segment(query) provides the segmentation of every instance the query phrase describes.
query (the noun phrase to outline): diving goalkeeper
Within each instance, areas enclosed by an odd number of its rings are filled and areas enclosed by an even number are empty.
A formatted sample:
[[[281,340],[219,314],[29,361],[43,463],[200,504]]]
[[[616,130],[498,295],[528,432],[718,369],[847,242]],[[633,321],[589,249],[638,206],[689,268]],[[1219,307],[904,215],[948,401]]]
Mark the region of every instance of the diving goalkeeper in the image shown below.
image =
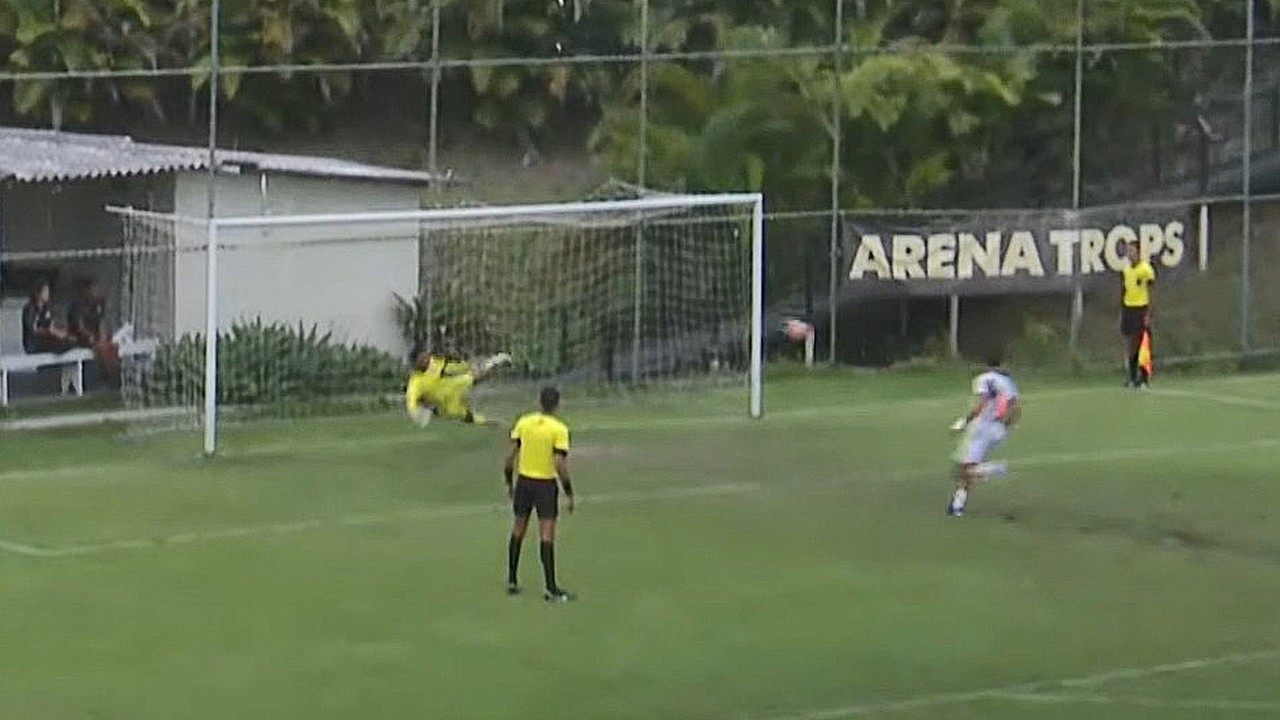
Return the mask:
[[[408,382],[406,393],[406,406],[411,419],[423,427],[429,424],[434,414],[471,424],[482,425],[488,422],[484,416],[474,412],[469,405],[469,394],[473,386],[487,377],[495,369],[512,361],[508,353],[499,353],[482,361],[475,366],[443,355],[437,355],[427,350],[419,350],[414,357],[414,368]]]

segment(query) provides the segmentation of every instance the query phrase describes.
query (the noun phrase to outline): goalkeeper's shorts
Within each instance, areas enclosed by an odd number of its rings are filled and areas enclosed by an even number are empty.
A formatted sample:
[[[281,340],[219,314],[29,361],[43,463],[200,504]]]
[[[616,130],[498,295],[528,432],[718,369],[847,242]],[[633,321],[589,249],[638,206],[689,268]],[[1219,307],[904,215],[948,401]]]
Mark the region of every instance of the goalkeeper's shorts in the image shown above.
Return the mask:
[[[471,373],[441,378],[431,393],[430,402],[435,406],[438,415],[448,418],[461,419],[467,415],[469,409],[468,404],[468,395],[474,384],[475,378]]]

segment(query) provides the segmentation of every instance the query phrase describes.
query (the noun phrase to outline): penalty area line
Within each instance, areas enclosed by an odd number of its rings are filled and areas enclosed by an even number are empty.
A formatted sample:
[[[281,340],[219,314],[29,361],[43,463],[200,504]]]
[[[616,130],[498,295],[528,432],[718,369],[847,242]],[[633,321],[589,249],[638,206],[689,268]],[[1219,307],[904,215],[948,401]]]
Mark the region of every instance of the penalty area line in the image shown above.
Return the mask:
[[[1228,665],[1240,665],[1280,657],[1280,649],[1271,649],[1234,653],[1138,667],[1121,668],[1078,677],[1028,682],[1000,687],[926,695],[807,711],[794,714],[765,717],[755,720],[835,720],[961,703],[970,703],[984,700],[1021,698],[1031,698],[1042,692],[1082,687],[1092,687],[1123,679],[1142,679]]]
[[[32,558],[50,559],[94,556],[123,551],[157,549],[226,540],[290,535],[327,528],[374,526],[399,522],[485,515],[510,510],[507,503],[473,503],[467,504],[413,507],[391,512],[354,514],[332,518],[314,518],[209,530],[183,532],[148,538],[134,538],[87,544],[47,547],[0,539],[0,552]],[[579,505],[616,504],[726,496],[746,493],[761,487],[756,483],[725,483],[697,487],[671,488],[590,495],[579,499]]]
[[[993,693],[992,699],[1040,704],[1070,705],[1075,704],[1112,705],[1130,705],[1149,708],[1174,710],[1178,709],[1257,712],[1280,712],[1280,701],[1264,701],[1206,698],[1175,699],[1171,698],[1040,693],[1010,693]]]

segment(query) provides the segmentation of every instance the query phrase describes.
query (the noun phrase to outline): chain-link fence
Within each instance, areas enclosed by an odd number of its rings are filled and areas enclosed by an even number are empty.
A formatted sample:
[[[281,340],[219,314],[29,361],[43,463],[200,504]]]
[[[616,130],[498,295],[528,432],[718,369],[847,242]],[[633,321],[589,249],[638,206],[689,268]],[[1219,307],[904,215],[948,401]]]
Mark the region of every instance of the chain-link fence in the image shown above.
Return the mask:
[[[1177,227],[1182,252],[1166,251],[1155,303],[1163,356],[1232,356],[1280,347],[1280,299],[1270,278],[1280,258],[1280,9],[1270,0],[1225,1],[1081,0],[1060,3],[843,0],[732,2],[677,0],[326,0],[314,3],[32,0],[0,14],[0,121],[7,126],[61,129],[59,138],[2,131],[5,328],[38,280],[55,278],[55,296],[69,297],[76,278],[97,276],[120,298],[121,233],[100,208],[116,204],[196,216],[325,209],[352,211],[435,205],[581,199],[612,180],[657,191],[763,190],[768,201],[767,317],[808,316],[820,330],[820,358],[876,365],[920,353],[973,353],[1000,341],[1031,361],[1115,361],[1119,281],[1093,231],[1110,247],[1148,226]],[[65,147],[71,132],[133,137]],[[1029,242],[1039,257],[1039,273],[1011,251]],[[355,160],[359,167],[323,162],[316,157]],[[415,168],[418,174],[395,175],[384,168]],[[5,353],[21,343],[6,330]]]

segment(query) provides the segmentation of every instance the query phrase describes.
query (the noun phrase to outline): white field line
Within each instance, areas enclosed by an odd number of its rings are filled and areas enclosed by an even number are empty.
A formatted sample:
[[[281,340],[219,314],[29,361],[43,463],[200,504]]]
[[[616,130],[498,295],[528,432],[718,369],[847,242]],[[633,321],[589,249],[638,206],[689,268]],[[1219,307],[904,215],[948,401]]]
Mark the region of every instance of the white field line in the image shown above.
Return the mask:
[[[502,503],[473,503],[467,504],[411,507],[388,512],[355,514],[328,519],[313,518],[203,531],[184,532],[159,537],[139,538],[57,547],[42,547],[16,542],[0,540],[0,551],[28,557],[55,558],[94,556],[114,552],[197,544],[221,540],[288,535],[330,527],[354,527],[378,525],[407,521],[483,515],[507,511],[509,505]],[[744,493],[761,487],[754,483],[727,483],[695,487],[671,488],[591,495],[580,499],[579,505],[614,504],[725,496]]]
[[[1263,701],[1203,698],[1178,699],[1172,698],[1061,694],[1043,693],[997,693],[991,698],[996,699],[1041,704],[1083,704],[1106,705],[1129,705],[1159,709],[1177,709],[1258,712],[1276,713],[1280,711],[1280,701]]]
[[[381,513],[361,514],[329,519],[312,518],[214,530],[180,533],[158,538],[129,539],[102,543],[56,547],[42,547],[0,538],[0,551],[23,556],[48,558],[104,554],[108,552],[200,543],[217,540],[291,534],[328,527],[355,526],[474,515],[505,510],[506,505],[489,503],[415,507]],[[1017,458],[1011,461],[1014,468],[1162,457],[1185,453],[1233,452],[1246,449],[1280,448],[1280,439],[1201,445],[1186,445],[1049,454]],[[589,503],[619,503],[707,496],[729,496],[760,487],[754,483],[730,483],[655,490],[612,493],[586,497]],[[886,473],[894,479],[911,479],[941,474],[939,470],[933,467],[901,473]],[[814,481],[808,484],[823,485],[846,484],[855,478],[841,478],[836,480]],[[885,475],[878,470],[871,473]]]
[[[1182,398],[1236,407],[1276,411],[1280,411],[1280,402],[1248,397],[1207,392],[1160,388],[1151,390],[1154,394],[1171,397]]]
[[[232,448],[220,451],[220,456],[232,459],[239,458],[266,457],[274,454],[374,448],[387,448],[441,441],[443,437],[428,430],[424,432],[373,434],[352,438],[302,438],[239,449]],[[867,417],[879,417],[907,408],[925,408],[939,406],[963,407],[969,399],[963,395],[902,400],[881,400],[840,405],[806,407],[767,411],[763,423],[773,420],[836,419],[846,420]],[[642,419],[622,418],[573,425],[578,433],[619,431],[636,432],[686,427],[748,425],[760,423],[743,415],[721,413],[713,415]],[[11,470],[0,473],[0,483],[63,478],[98,478],[106,471],[144,467],[153,463],[134,459],[54,467]],[[1123,392],[1106,386],[1048,391],[1030,396],[1027,401],[1055,400],[1090,394]],[[184,462],[206,462],[194,454],[189,458],[178,458]],[[479,428],[477,432],[492,431],[492,428]],[[494,435],[501,438],[504,433],[500,430]]]
[[[1093,687],[1121,679],[1142,679],[1161,675],[1187,672],[1219,666],[1244,664],[1280,657],[1280,650],[1270,649],[1230,654],[1141,667],[1116,669],[1079,677],[1029,682],[1006,686],[959,692],[941,693],[894,700],[889,700],[807,711],[795,714],[767,717],[759,720],[834,720],[994,699],[1007,699],[1012,696],[1021,697],[1047,691],[1084,687]]]

